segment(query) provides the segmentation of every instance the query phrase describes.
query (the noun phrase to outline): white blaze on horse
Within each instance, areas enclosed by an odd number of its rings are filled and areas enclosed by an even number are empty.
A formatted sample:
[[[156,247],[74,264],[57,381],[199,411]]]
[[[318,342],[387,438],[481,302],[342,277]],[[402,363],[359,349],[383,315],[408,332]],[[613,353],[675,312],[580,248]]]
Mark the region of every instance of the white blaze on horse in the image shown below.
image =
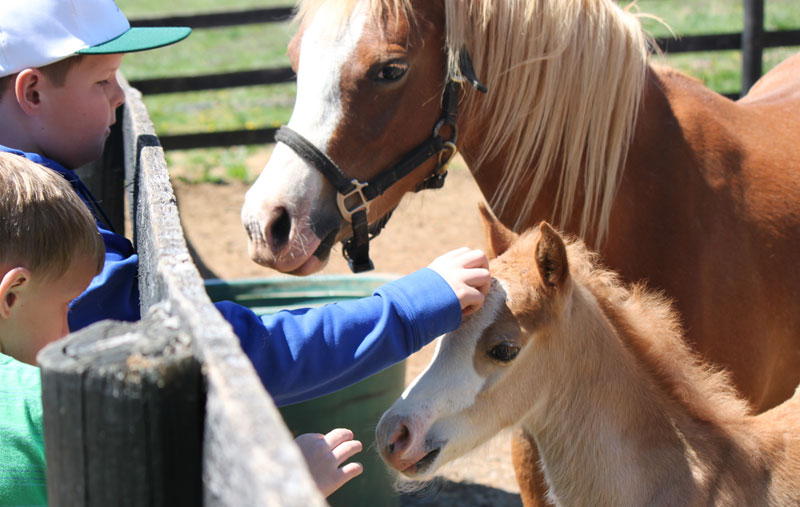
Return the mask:
[[[769,72],[740,101],[731,101],[685,75],[650,62],[650,44],[636,17],[609,0],[300,0],[299,29],[288,50],[298,77],[296,108],[264,170],[247,195],[242,212],[253,260],[284,272],[308,274],[322,269],[335,242],[344,241],[355,269],[368,269],[368,240],[408,191],[441,185],[446,161],[458,147],[491,208],[505,225],[518,231],[547,219],[596,248],[606,264],[628,281],[646,280],[674,300],[686,330],[686,341],[711,361],[729,370],[738,389],[761,411],[789,398],[800,381],[800,269],[790,269],[800,261],[800,55],[793,56]],[[535,444],[523,434],[513,445],[515,462],[536,461]],[[543,478],[517,474],[524,498],[534,498]]]
[[[379,421],[376,440],[383,459],[408,479],[432,479],[441,465],[469,451],[508,426],[520,426],[536,440],[552,503],[571,506],[716,505],[800,506],[800,388],[788,402],[759,415],[752,415],[746,402],[735,394],[727,376],[690,352],[683,339],[677,317],[664,297],[639,286],[625,287],[613,273],[596,266],[596,256],[580,241],[566,241],[546,223],[518,237],[488,217],[494,255],[490,268],[495,279],[484,307],[454,332],[439,339],[433,361]]]

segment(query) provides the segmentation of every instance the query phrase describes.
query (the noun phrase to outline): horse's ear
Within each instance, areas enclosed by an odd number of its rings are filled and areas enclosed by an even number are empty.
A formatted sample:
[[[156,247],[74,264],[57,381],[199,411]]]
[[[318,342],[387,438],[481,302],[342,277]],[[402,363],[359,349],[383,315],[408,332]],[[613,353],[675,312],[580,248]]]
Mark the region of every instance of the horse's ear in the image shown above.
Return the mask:
[[[569,270],[565,246],[562,238],[548,223],[542,222],[539,228],[540,236],[535,248],[535,255],[537,267],[544,283],[549,287],[554,288],[561,288],[569,275]]]
[[[504,226],[488,209],[483,203],[479,203],[479,207],[485,235],[487,248],[487,256],[491,259],[502,255],[519,236]]]

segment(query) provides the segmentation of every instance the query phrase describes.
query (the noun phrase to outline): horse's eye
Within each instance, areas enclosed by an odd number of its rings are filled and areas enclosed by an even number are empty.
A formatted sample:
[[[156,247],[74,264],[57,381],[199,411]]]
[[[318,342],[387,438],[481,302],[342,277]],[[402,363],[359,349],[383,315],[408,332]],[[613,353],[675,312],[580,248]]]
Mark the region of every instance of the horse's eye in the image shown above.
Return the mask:
[[[516,344],[509,342],[503,342],[494,346],[487,354],[493,359],[500,362],[507,363],[515,359],[518,354],[520,349]]]
[[[377,76],[379,80],[384,81],[391,82],[396,81],[400,79],[404,76],[408,69],[408,65],[401,63],[395,62],[387,65],[381,70]]]

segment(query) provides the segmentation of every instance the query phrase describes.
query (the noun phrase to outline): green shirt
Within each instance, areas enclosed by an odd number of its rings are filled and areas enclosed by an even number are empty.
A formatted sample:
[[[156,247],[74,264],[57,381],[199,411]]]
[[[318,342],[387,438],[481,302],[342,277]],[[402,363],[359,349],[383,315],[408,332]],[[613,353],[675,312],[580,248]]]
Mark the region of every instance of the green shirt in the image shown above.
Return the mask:
[[[39,368],[20,362],[4,354],[0,354],[0,506],[47,506],[43,425],[43,415],[41,397],[41,382]]]

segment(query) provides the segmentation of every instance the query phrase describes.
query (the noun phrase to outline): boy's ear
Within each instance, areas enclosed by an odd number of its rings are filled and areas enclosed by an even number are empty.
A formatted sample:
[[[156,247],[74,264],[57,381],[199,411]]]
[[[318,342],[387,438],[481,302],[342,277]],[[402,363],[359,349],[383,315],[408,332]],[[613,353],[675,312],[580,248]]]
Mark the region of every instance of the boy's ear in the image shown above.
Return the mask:
[[[7,319],[17,304],[20,296],[20,292],[26,288],[29,283],[31,277],[31,273],[28,269],[21,267],[17,267],[8,271],[0,280],[0,318]]]
[[[22,109],[27,114],[34,114],[37,110],[41,102],[40,91],[44,78],[40,70],[28,68],[20,72],[16,78],[14,88],[17,101]]]
[[[560,289],[569,277],[569,269],[565,245],[561,237],[550,225],[542,221],[539,228],[540,236],[535,248],[535,257],[538,270],[543,281],[546,286],[551,288]]]
[[[487,249],[487,256],[491,259],[495,258],[503,254],[510,246],[517,239],[518,235],[503,225],[488,209],[483,203],[479,203],[479,209],[486,239]]]

